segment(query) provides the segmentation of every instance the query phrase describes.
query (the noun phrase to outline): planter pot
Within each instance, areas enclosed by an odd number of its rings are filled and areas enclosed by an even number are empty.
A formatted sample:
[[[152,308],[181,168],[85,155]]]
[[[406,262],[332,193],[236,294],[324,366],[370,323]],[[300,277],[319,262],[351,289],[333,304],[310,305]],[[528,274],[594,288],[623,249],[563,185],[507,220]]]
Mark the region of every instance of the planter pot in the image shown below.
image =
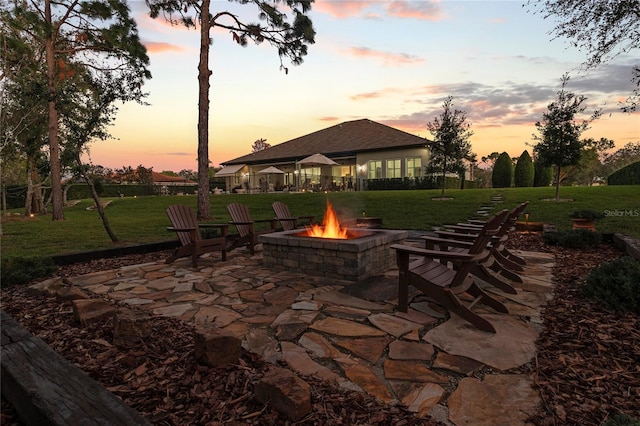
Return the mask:
[[[573,218],[571,220],[573,223],[573,228],[574,230],[579,229],[586,229],[591,231],[595,231],[595,228],[594,221],[591,219]]]

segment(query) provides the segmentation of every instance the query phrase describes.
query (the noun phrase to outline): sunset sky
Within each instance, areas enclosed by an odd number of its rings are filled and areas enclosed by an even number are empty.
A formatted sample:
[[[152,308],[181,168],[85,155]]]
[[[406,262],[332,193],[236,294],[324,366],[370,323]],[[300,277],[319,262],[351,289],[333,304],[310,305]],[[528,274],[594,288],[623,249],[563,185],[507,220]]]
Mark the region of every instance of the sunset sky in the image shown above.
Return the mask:
[[[552,23],[527,11],[520,1],[316,1],[310,14],[317,34],[302,65],[294,67],[284,60],[289,72],[282,71],[276,49],[268,44],[239,47],[226,31],[214,30],[210,56],[211,88],[209,155],[214,166],[251,152],[252,142],[263,137],[271,146],[345,121],[366,118],[424,137],[430,137],[426,124],[441,114],[443,100],[451,94],[455,108],[465,111],[475,133],[469,141],[479,158],[497,150],[517,157],[527,148],[531,154],[532,135],[548,104],[555,99],[563,73],[570,72],[569,91],[588,97],[589,114],[596,108],[603,108],[603,115],[583,137],[614,139],[617,147],[640,140],[640,113],[622,114],[618,105],[632,92],[631,66],[638,63],[638,49],[588,73],[579,68],[585,57],[565,40],[551,40]],[[146,85],[148,107],[130,103],[122,106],[112,133],[115,139],[91,144],[91,162],[107,167],[138,166],[153,167],[153,171],[197,169],[197,75],[199,32],[169,25],[161,18],[150,20],[143,1],[130,1],[142,40],[148,49],[153,77]],[[212,13],[229,10],[254,23],[257,19],[254,6],[223,1],[212,1]]]

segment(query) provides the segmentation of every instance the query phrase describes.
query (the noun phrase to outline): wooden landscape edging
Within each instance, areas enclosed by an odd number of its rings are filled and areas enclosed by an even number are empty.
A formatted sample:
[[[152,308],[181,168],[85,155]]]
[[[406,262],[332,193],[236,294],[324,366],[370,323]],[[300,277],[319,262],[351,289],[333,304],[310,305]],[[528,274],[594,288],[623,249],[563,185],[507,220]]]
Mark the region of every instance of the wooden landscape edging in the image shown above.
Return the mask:
[[[11,404],[22,421],[27,425],[120,425],[124,426],[139,425],[152,425],[146,419],[78,368],[51,349],[45,342],[31,334],[9,315],[0,310],[1,333],[1,371],[2,379],[1,388],[2,394]]]

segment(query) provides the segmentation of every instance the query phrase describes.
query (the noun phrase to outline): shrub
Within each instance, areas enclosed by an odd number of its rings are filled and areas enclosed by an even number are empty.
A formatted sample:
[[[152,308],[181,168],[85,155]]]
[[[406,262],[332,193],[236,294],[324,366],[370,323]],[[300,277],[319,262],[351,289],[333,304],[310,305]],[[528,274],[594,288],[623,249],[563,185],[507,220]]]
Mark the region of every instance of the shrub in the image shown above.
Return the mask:
[[[596,246],[602,241],[602,236],[600,233],[582,229],[575,230],[554,232],[543,234],[543,239],[546,244],[570,248],[583,248]]]
[[[625,414],[617,414],[612,417],[610,417],[607,421],[603,423],[603,426],[640,426],[640,422],[637,418],[631,417]]]
[[[513,171],[513,163],[508,153],[504,152],[499,155],[499,156],[494,165],[492,176],[492,186],[495,188],[507,188],[511,187]]]
[[[586,209],[582,209],[584,210],[579,210],[575,211],[570,214],[570,218],[579,219],[583,219],[596,220],[601,219],[605,217],[604,213],[599,212],[592,210]]]
[[[516,187],[532,187],[534,182],[534,167],[533,162],[527,150],[525,150],[518,159],[515,167],[514,174],[514,183]]]
[[[635,185],[640,184],[640,161],[631,164],[613,173],[609,176],[607,180],[609,185]]]
[[[533,187],[546,187],[550,185],[553,177],[553,173],[551,168],[543,165],[537,160],[534,163],[534,180]]]
[[[1,262],[0,282],[2,287],[24,284],[29,282],[35,279],[45,277],[56,271],[57,267],[50,257],[32,257],[30,258],[16,257],[5,258]]]
[[[616,311],[628,311],[640,313],[640,261],[628,256],[624,256],[613,261],[603,264],[592,270],[586,280],[584,288],[584,293],[588,296],[593,298],[607,308]]]

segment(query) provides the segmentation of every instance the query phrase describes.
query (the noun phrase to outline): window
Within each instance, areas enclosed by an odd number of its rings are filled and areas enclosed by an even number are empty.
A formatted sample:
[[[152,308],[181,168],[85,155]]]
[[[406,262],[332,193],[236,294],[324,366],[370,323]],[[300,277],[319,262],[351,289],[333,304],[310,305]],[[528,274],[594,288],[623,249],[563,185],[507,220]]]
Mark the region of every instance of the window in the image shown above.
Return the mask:
[[[373,160],[375,161],[369,161],[368,164],[368,177],[369,179],[373,179],[382,178],[382,161],[378,160]]]
[[[395,159],[391,160],[387,160],[387,164],[386,177],[389,178],[400,178],[402,177],[401,172],[401,160],[399,159]]]
[[[421,163],[421,158],[419,157],[415,157],[413,158],[408,158],[407,161],[407,177],[413,177],[411,178],[419,177],[421,176],[421,172],[422,168]]]

